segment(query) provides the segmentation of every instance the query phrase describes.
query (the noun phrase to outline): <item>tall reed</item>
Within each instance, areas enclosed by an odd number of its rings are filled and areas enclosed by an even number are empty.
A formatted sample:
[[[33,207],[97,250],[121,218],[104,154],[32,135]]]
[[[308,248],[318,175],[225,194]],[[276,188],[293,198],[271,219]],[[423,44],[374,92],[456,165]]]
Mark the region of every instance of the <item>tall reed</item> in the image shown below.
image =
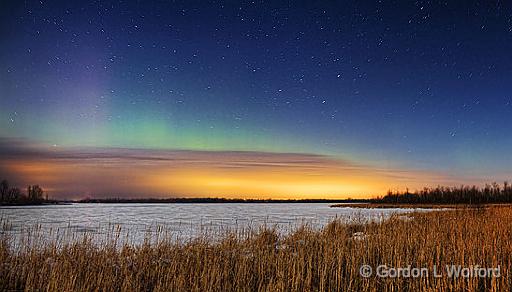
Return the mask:
[[[225,234],[219,242],[203,237],[184,243],[166,240],[135,245],[125,244],[119,247],[113,244],[97,245],[89,238],[61,245],[51,244],[27,246],[23,248],[14,248],[5,232],[0,242],[0,289],[5,290],[48,291],[485,291],[510,291],[512,287],[510,273],[512,266],[512,207],[492,207],[477,209],[462,209],[413,214],[409,217],[393,216],[389,219],[379,223],[343,223],[335,220],[320,230],[313,230],[304,226],[287,235],[281,236],[273,228],[263,228],[257,231],[242,235],[235,233]],[[435,266],[442,268],[446,265],[500,267],[501,277],[489,277],[451,278],[446,275],[437,278],[432,275],[418,278],[378,278],[374,274],[368,278],[360,276],[360,267],[364,264],[374,268],[380,265],[391,267],[417,267],[431,270]]]

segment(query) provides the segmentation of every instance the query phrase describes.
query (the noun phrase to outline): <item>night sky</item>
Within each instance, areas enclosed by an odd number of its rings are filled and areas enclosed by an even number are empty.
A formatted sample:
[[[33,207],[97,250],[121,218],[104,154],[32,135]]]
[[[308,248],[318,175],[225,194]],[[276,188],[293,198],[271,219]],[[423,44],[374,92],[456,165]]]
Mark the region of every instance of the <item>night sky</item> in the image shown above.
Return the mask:
[[[134,182],[128,190],[125,183],[137,176],[157,195],[282,196],[286,197],[370,195],[392,188],[500,181],[512,177],[512,6],[498,1],[378,1],[273,1],[238,2],[178,1],[2,1],[0,7],[0,138],[2,170],[8,178],[20,183],[40,183],[57,196],[125,194],[135,196],[145,192]],[[107,166],[127,175],[106,181],[88,175],[101,172]],[[314,179],[307,185],[299,184],[305,177]],[[289,178],[289,182],[283,186],[281,176]],[[269,187],[255,190],[251,185]]]

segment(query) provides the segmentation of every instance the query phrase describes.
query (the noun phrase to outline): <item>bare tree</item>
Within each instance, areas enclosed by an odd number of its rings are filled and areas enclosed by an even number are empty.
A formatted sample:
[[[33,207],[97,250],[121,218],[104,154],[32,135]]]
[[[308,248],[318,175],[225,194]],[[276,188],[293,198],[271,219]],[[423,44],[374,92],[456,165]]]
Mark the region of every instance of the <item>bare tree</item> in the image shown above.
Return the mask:
[[[13,201],[13,202],[17,201],[21,199],[23,195],[20,189],[15,187],[10,189],[9,188],[8,196],[7,196],[9,201]]]
[[[4,179],[4,180],[1,181],[0,186],[1,200],[2,202],[6,200],[9,192],[9,185],[8,181]]]
[[[34,201],[39,201],[43,199],[44,192],[42,188],[38,185],[29,186],[31,185],[29,185],[27,189],[27,193],[29,200]]]

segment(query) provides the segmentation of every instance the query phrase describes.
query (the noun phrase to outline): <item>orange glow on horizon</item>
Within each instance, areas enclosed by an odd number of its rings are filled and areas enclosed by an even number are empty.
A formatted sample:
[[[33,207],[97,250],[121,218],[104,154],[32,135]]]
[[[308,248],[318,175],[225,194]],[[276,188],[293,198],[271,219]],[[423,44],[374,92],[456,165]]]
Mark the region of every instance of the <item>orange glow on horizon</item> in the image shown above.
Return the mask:
[[[163,173],[156,175],[148,180],[148,185],[164,190],[173,188],[184,194],[191,196],[219,196],[231,198],[278,198],[282,199],[293,198],[344,198],[348,196],[361,197],[370,194],[387,190],[385,183],[374,178],[365,179],[353,177],[345,177],[341,174],[327,173],[319,175],[311,175],[304,171],[297,170],[291,171],[278,171],[271,169],[245,171],[241,172],[234,172],[212,169],[202,169],[200,170],[185,170],[167,174]]]
[[[93,154],[70,156],[72,158],[52,157],[4,160],[4,167],[18,185],[38,184],[50,192],[51,197],[56,198],[77,199],[87,197],[204,197],[293,199],[300,198],[365,198],[383,195],[390,189],[421,188],[426,185],[434,185],[440,182],[440,176],[430,173],[399,170],[386,170],[355,165],[350,163],[320,156],[301,154],[231,153],[186,152],[152,153],[130,153],[123,155],[111,156]]]

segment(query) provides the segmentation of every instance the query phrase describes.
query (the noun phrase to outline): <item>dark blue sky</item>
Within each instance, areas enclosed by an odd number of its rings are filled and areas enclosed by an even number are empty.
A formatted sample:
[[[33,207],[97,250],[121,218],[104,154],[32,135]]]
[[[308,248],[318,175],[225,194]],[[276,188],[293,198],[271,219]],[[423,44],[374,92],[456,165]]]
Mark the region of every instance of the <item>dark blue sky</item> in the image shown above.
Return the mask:
[[[449,172],[453,174],[502,178],[510,174],[512,139],[512,7],[499,1],[381,1],[242,2],[172,1],[3,1],[0,8],[0,137],[29,139],[51,145],[206,150],[237,150],[325,154],[362,163]]]

